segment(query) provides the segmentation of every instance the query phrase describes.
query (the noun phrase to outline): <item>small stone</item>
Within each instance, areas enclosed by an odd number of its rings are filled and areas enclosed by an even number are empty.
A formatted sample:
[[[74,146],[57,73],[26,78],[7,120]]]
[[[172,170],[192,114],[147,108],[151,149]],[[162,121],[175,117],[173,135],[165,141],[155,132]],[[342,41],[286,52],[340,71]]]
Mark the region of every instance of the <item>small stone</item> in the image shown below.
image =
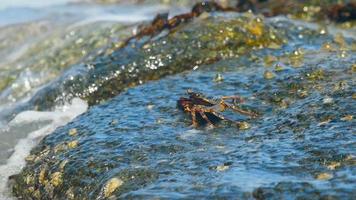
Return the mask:
[[[246,122],[241,122],[239,125],[239,129],[241,130],[245,130],[250,128],[250,124]]]
[[[352,95],[352,99],[356,99],[356,93],[353,93]]]
[[[308,96],[308,91],[304,90],[300,91],[298,91],[298,95],[300,98],[304,98]]]
[[[324,35],[328,32],[326,27],[320,27],[319,29],[319,33],[322,35]]]
[[[356,72],[356,64],[353,64],[351,67],[352,72]]]
[[[216,75],[214,79],[214,82],[222,82],[223,80],[223,76],[219,73],[217,74]]]
[[[318,180],[328,180],[332,178],[334,176],[332,174],[326,173],[321,173],[317,175],[316,178]]]
[[[344,50],[340,52],[339,56],[342,58],[346,58],[348,55],[347,51],[344,51]]]
[[[35,155],[29,155],[24,159],[28,162],[31,162],[35,160],[36,156],[35,158]]]
[[[117,125],[118,124],[118,120],[117,119],[113,119],[110,123],[112,125]]]
[[[152,110],[154,107],[154,105],[150,104],[148,106],[147,104],[147,109],[150,110]]]
[[[278,103],[279,107],[283,109],[289,108],[288,107],[290,103],[288,102],[290,101],[288,101],[284,99]]]
[[[73,136],[77,134],[77,129],[75,128],[73,128],[69,130],[68,134],[71,136]]]
[[[323,121],[319,123],[318,122],[318,126],[323,126],[331,122],[331,119],[327,119]]]
[[[327,164],[327,168],[331,170],[335,170],[336,168],[341,166],[342,165],[338,162],[331,162],[328,166]]]
[[[78,141],[76,140],[70,142],[66,145],[70,148],[76,148],[78,145]]]
[[[331,44],[328,42],[327,42],[323,44],[321,48],[323,50],[332,51],[333,50]]]
[[[207,12],[204,12],[199,15],[199,19],[206,19],[211,15]]]
[[[121,179],[117,178],[113,178],[111,179],[105,184],[104,189],[104,195],[106,198],[110,197],[112,193],[124,183]]]
[[[270,80],[268,79],[273,79],[275,76],[272,72],[268,71],[267,70],[264,74],[264,78]]]
[[[274,71],[277,72],[283,71],[284,69],[284,68],[281,63],[277,63],[275,66],[275,67]]]
[[[343,117],[340,119],[343,121],[351,121],[353,119],[353,115],[347,115]]]
[[[229,167],[229,166],[224,165],[220,165],[216,167],[216,170],[220,172],[225,171],[230,168]]]
[[[325,104],[329,104],[333,103],[333,98],[329,97],[325,97],[323,100],[324,105]]]
[[[51,184],[56,187],[62,184],[63,180],[62,181],[62,176],[63,176],[61,172],[56,172],[52,174],[51,177]]]

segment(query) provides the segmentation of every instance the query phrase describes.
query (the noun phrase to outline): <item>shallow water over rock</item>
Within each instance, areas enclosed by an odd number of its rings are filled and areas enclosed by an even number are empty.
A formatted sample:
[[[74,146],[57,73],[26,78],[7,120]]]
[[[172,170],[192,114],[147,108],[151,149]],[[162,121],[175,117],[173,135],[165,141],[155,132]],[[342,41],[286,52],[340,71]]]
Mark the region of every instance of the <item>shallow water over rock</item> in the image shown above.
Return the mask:
[[[67,199],[101,199],[118,197],[123,198],[145,199],[164,198],[170,199],[187,198],[242,198],[275,199],[300,197],[310,199],[321,198],[354,199],[356,183],[354,133],[356,108],[355,99],[355,41],[351,39],[336,39],[329,35],[295,25],[293,21],[285,19],[272,21],[270,26],[279,29],[284,38],[289,41],[282,46],[275,44],[267,48],[254,48],[250,51],[244,51],[228,56],[221,56],[219,60],[211,64],[203,64],[196,68],[196,63],[183,63],[194,70],[170,76],[129,89],[102,105],[94,106],[67,125],[59,128],[41,142],[27,158],[27,165],[20,174],[12,177],[12,185],[15,195],[22,198],[47,199],[61,199],[65,193]],[[186,96],[186,89],[192,89],[211,97],[238,95],[244,97],[247,101],[241,106],[260,112],[261,116],[256,119],[250,119],[232,112],[223,113],[236,121],[245,121],[251,125],[250,129],[240,130],[234,124],[221,122],[214,130],[203,127],[192,129],[190,116],[177,109],[176,104],[179,97]],[[187,53],[185,58],[200,60],[202,51],[191,51]],[[171,63],[178,67],[180,57],[177,55]],[[227,50],[234,53],[235,42]],[[253,33],[259,34],[259,30],[251,29]],[[168,68],[176,73],[175,68]]]

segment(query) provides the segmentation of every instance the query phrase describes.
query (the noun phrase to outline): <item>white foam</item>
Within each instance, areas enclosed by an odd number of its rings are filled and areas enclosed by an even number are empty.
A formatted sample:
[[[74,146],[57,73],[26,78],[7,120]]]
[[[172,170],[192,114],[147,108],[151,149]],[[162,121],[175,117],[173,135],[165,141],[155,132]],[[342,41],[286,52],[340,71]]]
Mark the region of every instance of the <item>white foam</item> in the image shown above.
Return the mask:
[[[47,120],[51,121],[49,124],[35,131],[28,133],[26,138],[20,139],[14,148],[14,152],[8,160],[6,164],[0,166],[0,200],[14,199],[10,195],[7,186],[7,181],[9,176],[19,173],[25,165],[25,157],[29,155],[31,149],[45,136],[53,132],[57,127],[62,126],[74,119],[77,116],[85,112],[88,106],[86,102],[77,98],[73,99],[72,103],[57,108],[51,112],[27,111],[18,114],[9,124],[9,126],[14,126],[19,125],[25,123],[29,123],[39,121]]]
[[[24,7],[39,8],[47,6],[64,4],[69,2],[73,2],[76,0],[50,0],[52,1],[44,0],[13,0],[9,1],[1,1],[0,4],[0,10],[3,9],[11,7]]]

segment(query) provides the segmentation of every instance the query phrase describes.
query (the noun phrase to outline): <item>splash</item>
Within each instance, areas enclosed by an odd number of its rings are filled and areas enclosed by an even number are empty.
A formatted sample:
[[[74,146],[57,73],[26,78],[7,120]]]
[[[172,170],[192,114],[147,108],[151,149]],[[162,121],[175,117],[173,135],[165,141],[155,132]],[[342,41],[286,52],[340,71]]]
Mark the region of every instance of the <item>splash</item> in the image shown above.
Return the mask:
[[[74,119],[77,116],[83,113],[87,110],[87,103],[79,98],[75,98],[77,99],[73,99],[72,103],[57,108],[53,111],[44,112],[34,111],[25,111],[18,114],[9,124],[8,128],[13,128],[23,126],[23,124],[28,124],[42,122],[47,122],[47,124],[38,129],[28,133],[26,138],[23,138],[19,140],[13,150],[13,154],[9,158],[5,164],[0,166],[0,199],[11,199],[10,194],[7,188],[7,180],[9,176],[20,172],[20,171],[25,165],[25,157],[29,154],[31,149],[45,136],[53,132],[57,127],[62,126]],[[22,128],[22,131],[26,131],[26,129]]]

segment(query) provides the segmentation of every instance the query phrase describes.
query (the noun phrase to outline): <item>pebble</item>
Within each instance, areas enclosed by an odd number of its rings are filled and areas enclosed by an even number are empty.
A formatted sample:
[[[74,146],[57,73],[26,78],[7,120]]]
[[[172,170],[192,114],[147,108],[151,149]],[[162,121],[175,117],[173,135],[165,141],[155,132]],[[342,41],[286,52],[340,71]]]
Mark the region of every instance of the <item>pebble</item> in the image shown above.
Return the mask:
[[[68,134],[71,136],[73,136],[77,134],[77,129],[75,128],[73,128],[69,130]]]
[[[113,192],[118,188],[123,185],[124,182],[121,179],[117,178],[113,178],[109,180],[104,187],[104,195],[106,198],[110,197]]]
[[[317,175],[316,178],[318,180],[328,180],[332,178],[334,176],[332,174],[326,173],[321,173]]]

